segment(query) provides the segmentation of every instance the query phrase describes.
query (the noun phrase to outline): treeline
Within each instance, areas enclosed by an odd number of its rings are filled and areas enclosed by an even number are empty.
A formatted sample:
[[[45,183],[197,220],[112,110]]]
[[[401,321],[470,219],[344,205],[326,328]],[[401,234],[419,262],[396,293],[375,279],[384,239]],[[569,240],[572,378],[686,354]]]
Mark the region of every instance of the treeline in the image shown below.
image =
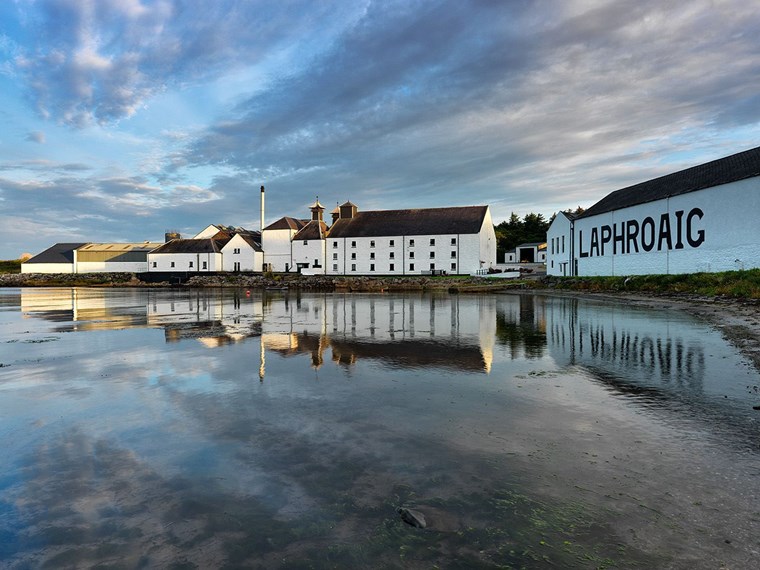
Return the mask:
[[[530,213],[521,218],[513,212],[509,219],[494,226],[497,240],[497,260],[502,261],[505,252],[515,249],[519,245],[525,243],[545,242],[547,231],[555,216],[547,221],[542,214]],[[578,215],[585,210],[579,206],[574,210],[569,208],[566,212]]]

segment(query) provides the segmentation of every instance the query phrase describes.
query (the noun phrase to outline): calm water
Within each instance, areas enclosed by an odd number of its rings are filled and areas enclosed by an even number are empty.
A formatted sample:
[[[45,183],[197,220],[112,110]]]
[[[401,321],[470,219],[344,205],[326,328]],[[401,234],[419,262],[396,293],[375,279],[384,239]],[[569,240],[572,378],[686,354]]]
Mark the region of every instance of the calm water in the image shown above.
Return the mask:
[[[759,375],[715,330],[678,312],[653,312],[618,304],[534,295],[297,295],[278,292],[64,289],[0,289],[0,566],[11,568],[484,568],[751,568],[760,560],[760,446]],[[395,512],[400,505],[423,512],[428,528],[411,528]]]

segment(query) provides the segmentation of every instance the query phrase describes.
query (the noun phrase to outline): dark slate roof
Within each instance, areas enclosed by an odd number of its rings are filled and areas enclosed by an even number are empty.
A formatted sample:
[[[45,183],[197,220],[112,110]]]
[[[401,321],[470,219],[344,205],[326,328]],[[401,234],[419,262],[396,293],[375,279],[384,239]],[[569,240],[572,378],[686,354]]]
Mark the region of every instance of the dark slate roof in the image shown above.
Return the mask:
[[[328,238],[418,235],[457,234],[472,234],[480,232],[488,206],[469,206],[465,207],[372,211],[359,212],[352,218],[340,218],[329,229]]]
[[[760,176],[760,147],[752,149],[677,172],[621,189],[611,193],[577,217],[581,218],[596,215],[619,209],[683,194],[745,179]]]
[[[260,237],[257,231],[256,234],[241,233],[237,234],[256,251],[260,252],[263,251],[261,247]]]
[[[290,229],[298,231],[305,226],[308,220],[301,220],[285,216],[274,222],[265,228],[265,230],[279,230]]]
[[[327,225],[323,222],[312,220],[295,234],[292,241],[301,240],[319,240],[325,238],[327,231]]]
[[[158,254],[185,253],[220,253],[222,247],[229,241],[229,237],[224,239],[177,239],[166,243],[152,251],[151,253]]]
[[[73,251],[78,248],[87,245],[88,241],[81,243],[58,243],[40,253],[24,262],[25,264],[36,263],[73,263]]]

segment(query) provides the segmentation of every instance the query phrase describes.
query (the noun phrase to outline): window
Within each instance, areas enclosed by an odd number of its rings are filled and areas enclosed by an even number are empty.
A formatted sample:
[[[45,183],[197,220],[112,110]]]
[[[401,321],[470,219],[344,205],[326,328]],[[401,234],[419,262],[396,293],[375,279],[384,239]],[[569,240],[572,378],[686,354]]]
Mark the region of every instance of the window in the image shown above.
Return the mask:
[[[240,248],[234,248],[233,250],[233,254],[240,254]]]
[[[394,259],[395,257],[395,253],[393,252],[389,252],[389,257],[390,259]]]
[[[435,265],[436,264],[432,263],[430,265],[430,270],[434,270],[435,269]]]
[[[561,249],[564,254],[565,248],[565,237],[564,234],[561,238]]]
[[[409,244],[410,247],[414,247],[415,243],[415,240],[414,239],[410,239]]]
[[[304,246],[308,245],[308,240],[303,240],[303,244]]]
[[[157,266],[157,262],[153,261],[155,262],[152,262],[152,267],[156,268]]]
[[[435,252],[431,251],[429,255],[429,256],[431,259],[435,258]]]
[[[391,239],[390,241],[389,239],[389,247],[394,247],[395,245],[395,240]]]
[[[375,259],[375,254],[376,253],[372,252],[370,254],[370,259],[373,260]]]
[[[451,238],[451,246],[456,245],[456,238]]]
[[[333,264],[333,271],[336,272],[338,271],[338,264]]]
[[[457,251],[453,250],[451,252],[451,258],[454,259],[456,258],[456,252]]]
[[[338,241],[334,241],[333,244],[333,248],[336,249],[338,248]]]
[[[370,264],[370,271],[374,272],[375,270],[375,264]]]
[[[352,241],[351,243],[351,247],[354,248],[356,247],[356,241]]]
[[[372,240],[370,242],[370,247],[373,248],[375,247],[375,242],[376,241]]]
[[[555,252],[554,243],[555,245],[555,238],[553,238],[549,241],[551,241],[550,253],[553,255]]]
[[[208,262],[204,261],[202,263],[202,269],[207,269],[207,263]]]
[[[351,271],[356,271],[356,264],[351,264]]]
[[[190,261],[189,264],[189,268],[193,268],[193,261]]]
[[[170,267],[173,268],[175,267],[175,262],[171,261],[173,262],[170,262]]]
[[[338,255],[337,253],[333,253],[333,260],[337,260],[338,259]]]
[[[313,267],[317,268],[321,268],[321,264],[320,264],[318,259],[315,258],[314,260]]]
[[[430,240],[430,246],[435,246],[435,240],[436,239],[432,238]]]
[[[395,272],[395,264],[391,263],[389,266],[389,271],[393,272],[394,270]]]
[[[409,255],[410,259],[414,259],[414,253],[413,251],[409,253]]]
[[[356,254],[355,252],[351,254],[351,259],[354,260],[356,259]]]
[[[410,272],[411,271],[414,271],[415,266],[414,263],[411,263],[409,267]]]
[[[456,263],[451,263],[451,271],[456,271]]]

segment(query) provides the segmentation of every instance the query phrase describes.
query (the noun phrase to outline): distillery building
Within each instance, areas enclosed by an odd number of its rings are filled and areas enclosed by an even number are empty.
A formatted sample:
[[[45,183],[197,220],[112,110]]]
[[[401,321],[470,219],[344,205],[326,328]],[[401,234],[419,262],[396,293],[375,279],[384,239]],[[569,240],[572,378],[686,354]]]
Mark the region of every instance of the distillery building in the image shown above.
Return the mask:
[[[598,276],[716,272],[760,267],[760,147],[752,149],[615,191],[577,216],[561,212],[554,219],[547,233],[547,274],[558,276]]]

